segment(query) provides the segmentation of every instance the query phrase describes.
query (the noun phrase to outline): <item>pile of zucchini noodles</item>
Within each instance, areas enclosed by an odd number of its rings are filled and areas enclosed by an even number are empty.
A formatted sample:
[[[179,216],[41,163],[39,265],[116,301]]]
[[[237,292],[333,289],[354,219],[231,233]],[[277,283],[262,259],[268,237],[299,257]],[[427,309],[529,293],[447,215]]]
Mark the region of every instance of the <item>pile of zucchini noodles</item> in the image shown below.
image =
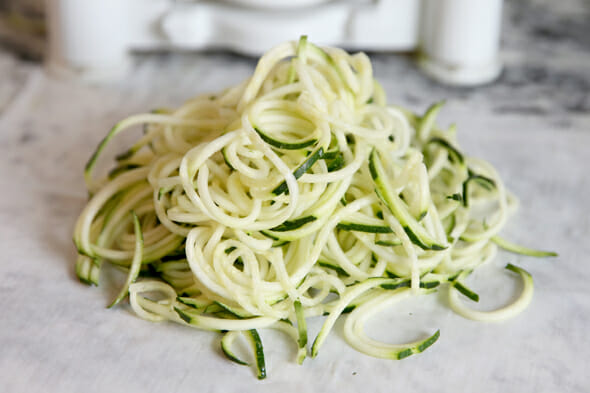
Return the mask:
[[[237,363],[247,363],[232,350],[234,340],[242,336],[251,343],[259,378],[265,377],[263,346],[257,329],[272,328],[285,332],[297,345],[299,363],[309,354],[315,357],[338,318],[345,314],[344,339],[359,351],[375,357],[400,359],[424,350],[438,339],[439,331],[416,342],[396,345],[373,341],[363,332],[365,321],[381,309],[406,297],[427,294],[447,285],[451,308],[465,317],[480,320],[500,320],[517,314],[529,304],[533,291],[531,275],[514,265],[506,266],[524,279],[523,293],[513,304],[491,312],[472,311],[459,297],[459,293],[477,301],[477,294],[464,285],[464,278],[478,266],[493,258],[499,245],[512,251],[539,256],[554,255],[517,246],[497,236],[516,204],[493,167],[485,161],[464,155],[458,148],[454,127],[442,130],[434,122],[441,103],[433,105],[422,117],[386,103],[385,93],[373,77],[370,60],[363,52],[351,55],[337,48],[320,48],[303,37],[298,41],[277,46],[261,58],[251,78],[219,94],[198,96],[175,110],[162,109],[128,118],[117,124],[100,144],[86,166],[85,176],[91,197],[77,221],[73,238],[79,252],[75,270],[82,281],[98,286],[100,267],[106,261],[128,272],[127,280],[111,307],[129,295],[129,303],[137,315],[152,322],[168,320],[202,329],[224,332],[221,342],[224,353]],[[144,133],[130,149],[116,158],[116,166],[103,179],[95,180],[95,166],[105,147],[117,134],[143,124]],[[307,344],[306,319],[326,315],[322,328],[311,345]]]

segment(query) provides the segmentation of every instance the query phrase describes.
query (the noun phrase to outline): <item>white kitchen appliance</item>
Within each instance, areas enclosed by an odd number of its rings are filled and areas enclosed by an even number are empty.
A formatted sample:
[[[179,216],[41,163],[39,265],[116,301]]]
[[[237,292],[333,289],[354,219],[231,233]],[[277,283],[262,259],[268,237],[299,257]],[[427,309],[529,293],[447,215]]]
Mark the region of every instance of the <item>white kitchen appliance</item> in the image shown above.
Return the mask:
[[[496,78],[500,72],[499,46],[502,0],[217,0],[45,0],[49,26],[49,69],[59,73],[75,74],[85,78],[98,79],[108,78],[124,72],[132,51],[155,50],[199,50],[215,48],[229,49],[243,54],[258,55],[284,40],[296,40],[302,34],[308,35],[310,40],[318,44],[339,46],[350,50],[391,51],[414,51],[419,65],[428,74],[445,83],[467,85],[486,83]]]

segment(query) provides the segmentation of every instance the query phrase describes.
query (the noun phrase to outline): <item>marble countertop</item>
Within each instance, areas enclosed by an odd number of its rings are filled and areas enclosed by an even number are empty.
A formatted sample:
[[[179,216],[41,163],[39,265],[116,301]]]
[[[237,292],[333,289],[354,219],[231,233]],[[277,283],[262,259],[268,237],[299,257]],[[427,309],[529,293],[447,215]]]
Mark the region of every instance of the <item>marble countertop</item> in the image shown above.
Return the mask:
[[[463,150],[491,161],[522,204],[502,233],[516,242],[559,252],[557,259],[536,259],[500,253],[495,264],[501,266],[510,261],[526,268],[535,278],[535,297],[526,312],[505,323],[486,324],[467,321],[449,311],[442,296],[428,304],[409,303],[383,316],[388,330],[374,326],[376,336],[391,341],[410,339],[438,327],[442,337],[428,352],[397,362],[368,358],[347,346],[337,328],[317,358],[297,366],[293,350],[280,336],[266,335],[268,379],[257,382],[251,369],[228,362],[220,353],[216,335],[169,324],[152,324],[135,317],[126,305],[109,311],[104,307],[116,289],[105,287],[89,288],[77,281],[73,269],[76,254],[71,239],[72,226],[87,198],[81,170],[95,146],[113,124],[128,115],[163,105],[174,106],[201,92],[216,91],[245,79],[253,70],[255,60],[224,53],[192,54],[157,54],[137,56],[134,69],[124,81],[99,86],[55,79],[45,74],[42,65],[19,58],[7,50],[0,49],[0,207],[0,380],[5,392],[162,392],[214,391],[235,392],[355,391],[460,392],[587,392],[590,318],[590,200],[590,4],[585,0],[569,0],[556,4],[549,0],[506,1],[502,48],[506,68],[497,82],[477,88],[452,88],[434,83],[418,71],[408,56],[372,53],[376,76],[382,83],[391,101],[422,111],[433,101],[447,99],[440,120],[442,124],[456,123]],[[490,307],[510,298],[491,300]],[[518,291],[517,281],[505,284]]]

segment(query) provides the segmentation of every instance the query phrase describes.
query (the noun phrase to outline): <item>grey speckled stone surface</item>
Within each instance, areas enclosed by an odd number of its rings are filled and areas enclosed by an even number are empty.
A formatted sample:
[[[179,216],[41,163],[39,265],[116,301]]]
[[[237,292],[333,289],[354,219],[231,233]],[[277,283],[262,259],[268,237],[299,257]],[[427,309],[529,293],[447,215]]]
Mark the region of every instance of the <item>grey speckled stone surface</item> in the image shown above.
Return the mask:
[[[170,324],[151,324],[134,317],[125,306],[109,311],[103,307],[117,289],[107,283],[102,288],[88,288],[77,282],[73,272],[75,254],[70,232],[86,197],[82,176],[83,164],[111,125],[128,115],[162,105],[175,106],[199,92],[215,91],[240,81],[251,73],[255,60],[224,53],[137,56],[135,70],[122,82],[99,86],[55,80],[44,74],[43,68],[0,49],[0,229],[0,390],[8,392],[194,392],[396,391],[419,392],[588,392],[587,360],[590,356],[588,329],[590,325],[590,202],[590,5],[589,1],[514,0],[506,2],[503,38],[504,72],[496,83],[476,88],[451,88],[434,83],[419,73],[408,56],[372,54],[375,70],[391,101],[422,111],[433,101],[447,99],[440,123],[457,122],[462,149],[493,162],[522,205],[504,230],[506,237],[534,247],[554,249],[561,255],[548,261],[500,253],[492,269],[510,261],[529,269],[536,282],[535,300],[523,315],[502,324],[482,324],[463,320],[446,309],[444,297],[401,305],[370,326],[375,337],[391,341],[411,339],[440,327],[441,339],[425,353],[397,363],[360,356],[343,342],[339,327],[326,343],[319,357],[298,367],[293,360],[294,350],[279,335],[266,334],[269,379],[257,382],[250,369],[230,364],[219,353],[216,336]],[[503,284],[517,292],[519,283],[502,275],[491,281],[475,281],[483,300]],[[509,299],[508,295],[485,304],[491,307]],[[310,329],[315,333],[320,324],[310,321]]]

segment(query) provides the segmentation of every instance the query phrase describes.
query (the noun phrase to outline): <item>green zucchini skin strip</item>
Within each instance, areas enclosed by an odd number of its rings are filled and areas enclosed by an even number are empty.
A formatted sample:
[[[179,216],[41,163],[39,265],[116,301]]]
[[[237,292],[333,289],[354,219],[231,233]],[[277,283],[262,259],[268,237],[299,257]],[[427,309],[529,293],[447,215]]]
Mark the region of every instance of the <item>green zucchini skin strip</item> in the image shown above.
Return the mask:
[[[225,164],[231,169],[229,170],[235,171],[235,168],[232,166],[227,157],[226,149],[225,147],[221,149],[222,154]]]
[[[293,150],[299,150],[313,145],[317,143],[317,139],[311,139],[299,142],[293,143],[286,142],[277,140],[269,136],[263,132],[257,127],[254,127],[254,129],[265,142],[270,145],[278,149]]]
[[[396,196],[386,180],[386,175],[381,161],[376,150],[373,149],[369,158],[369,166],[370,172],[376,187],[375,189],[378,196],[391,213],[398,219],[404,230],[412,242],[421,248],[427,250],[444,250],[448,246],[440,244],[427,233],[426,231],[410,213],[402,207],[403,201],[397,196]]]
[[[258,333],[254,328],[245,332],[237,331],[232,331],[225,333],[221,341],[221,347],[223,352],[228,359],[238,364],[248,366],[250,364],[236,356],[231,349],[231,345],[237,336],[243,333],[245,334],[252,348],[256,364],[257,376],[258,379],[266,379],[266,372],[265,359],[262,341]]]
[[[306,216],[293,220],[285,221],[280,225],[269,230],[271,231],[280,232],[285,232],[294,230],[299,228],[308,223],[315,221],[317,218],[313,216]]]
[[[457,290],[470,299],[476,302],[480,301],[479,300],[479,295],[465,286],[464,284],[458,281],[454,281],[453,285]]]
[[[294,306],[297,323],[298,335],[298,341],[297,341],[299,349],[298,358],[298,363],[302,364],[306,356],[306,348],[308,340],[307,331],[307,326],[303,308],[300,301],[294,301]]]
[[[214,301],[213,305],[217,305],[222,309],[238,319],[242,319],[251,318],[254,316],[250,314],[241,310],[240,310],[235,309],[237,308],[231,307],[219,301]]]
[[[393,247],[402,245],[402,242],[400,241],[392,241],[379,240],[375,241],[376,246],[377,245],[389,247]]]
[[[380,285],[380,288],[390,290],[395,290],[401,288],[410,288],[411,284],[411,279],[396,279],[397,281],[393,283],[389,283]],[[420,281],[419,288],[430,289],[435,288],[440,285],[440,281]]]
[[[333,158],[329,158],[325,156],[322,158],[326,159],[328,172],[331,172],[336,171],[344,167],[345,163],[344,155],[340,152],[336,152],[338,153]]]
[[[394,233],[390,227],[386,226],[369,225],[365,224],[350,222],[341,222],[337,224],[337,228],[343,230],[356,231],[370,233],[378,233],[385,234]]]
[[[397,360],[401,360],[410,356],[417,353],[421,353],[431,346],[439,339],[440,335],[440,330],[437,330],[433,335],[415,345],[415,346],[407,348],[397,353]]]
[[[512,252],[517,254],[535,257],[557,257],[559,253],[549,251],[538,250],[518,245],[503,238],[497,235],[491,238],[491,240],[504,250]]]
[[[339,266],[331,263],[322,261],[318,261],[318,265],[322,267],[327,268],[333,270],[338,273],[338,275],[344,276],[345,277],[349,277],[349,274],[343,269]]]
[[[143,256],[143,246],[144,244],[140,221],[135,212],[132,212],[135,236],[136,240],[134,256],[129,269],[129,273],[125,283],[118,295],[107,308],[111,308],[118,304],[129,292],[129,285],[137,279],[141,267]]]
[[[440,137],[434,137],[429,140],[429,144],[430,143],[438,144],[447,150],[449,154],[449,160],[452,162],[456,162],[463,166],[464,162],[464,158],[460,151],[456,148],[449,142],[447,140]]]
[[[487,177],[482,175],[476,174],[470,171],[468,178],[463,182],[462,190],[463,194],[462,202],[465,207],[469,206],[468,196],[469,186],[470,183],[475,181],[483,187],[488,190],[490,190],[496,187],[495,182],[491,179]]]
[[[84,177],[87,185],[92,184],[92,173],[97,162],[98,158],[106,146],[110,141],[113,138],[120,132],[123,127],[122,122],[120,122],[113,126],[107,135],[102,139],[86,164],[84,170]]]
[[[449,199],[459,202],[463,204],[463,197],[461,193],[455,193],[446,197]]]
[[[262,341],[256,329],[248,330],[249,337],[253,346],[255,356],[257,371],[257,378],[261,380],[266,378],[266,370],[265,359]]]
[[[321,147],[309,155],[309,156],[293,173],[294,177],[297,179],[310,170],[313,165],[323,156],[324,152],[323,148]],[[288,193],[288,187],[286,181],[284,181],[271,192],[277,196],[284,193]]]
[[[471,270],[462,272],[456,277],[451,280],[453,287],[459,291],[459,292],[473,301],[478,302],[479,300],[479,295],[464,284],[459,280],[463,280],[467,275],[471,273]]]
[[[304,311],[300,301],[295,301],[294,304],[295,313],[297,321],[299,333],[299,338],[298,343],[301,349],[307,345],[307,332],[306,323],[304,315]]]
[[[115,177],[119,174],[131,169],[136,169],[140,167],[139,165],[133,164],[125,164],[127,165],[122,165],[115,168],[108,172],[108,178],[111,179]]]
[[[190,297],[183,296],[179,296],[178,295],[177,300],[181,303],[196,309],[198,309],[205,308],[215,303],[207,302],[208,303],[199,302],[194,299]]]
[[[417,348],[418,352],[422,352],[428,348],[436,342],[440,336],[440,330],[437,330],[433,335],[425,340],[421,343],[419,344]]]

